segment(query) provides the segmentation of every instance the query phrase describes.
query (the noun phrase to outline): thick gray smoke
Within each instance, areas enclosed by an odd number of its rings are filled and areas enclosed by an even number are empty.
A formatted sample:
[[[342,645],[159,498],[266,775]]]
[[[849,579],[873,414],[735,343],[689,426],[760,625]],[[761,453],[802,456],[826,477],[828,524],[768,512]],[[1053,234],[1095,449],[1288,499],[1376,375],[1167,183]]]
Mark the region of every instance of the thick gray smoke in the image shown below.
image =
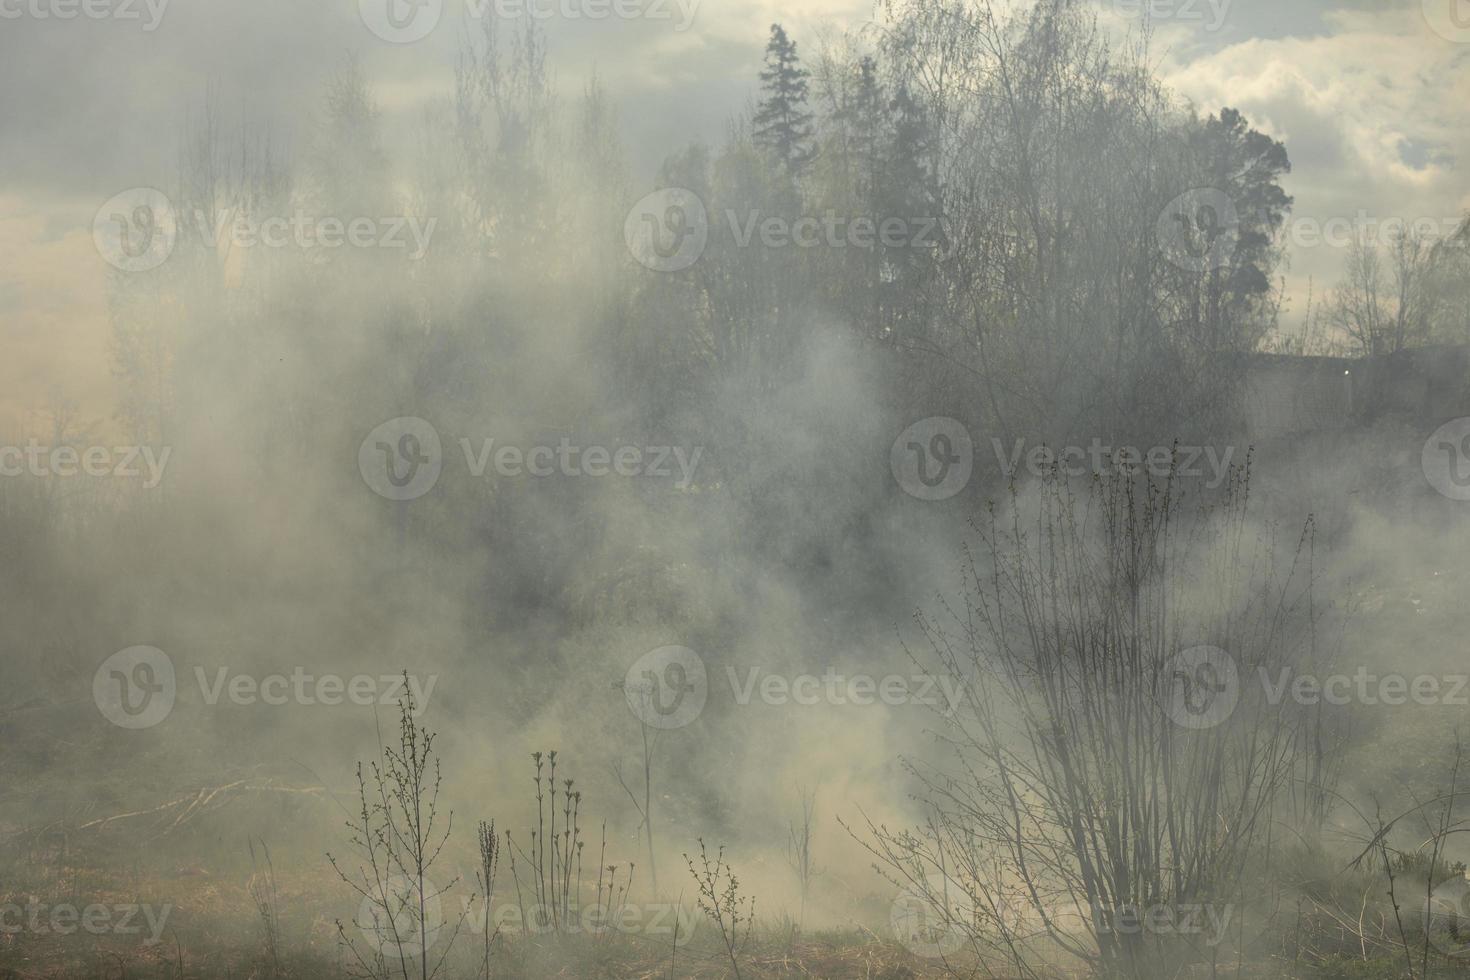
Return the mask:
[[[1267,971],[1406,962],[1424,978],[1459,955],[1434,913],[1395,923],[1396,906],[1463,885],[1458,726],[1465,702],[1461,548],[1470,489],[1470,204],[1455,168],[1470,152],[1454,111],[1470,93],[1469,32],[1451,1],[1389,5],[947,0],[753,7],[716,0],[366,0],[325,4],[0,0],[0,621],[0,665],[0,976],[404,976],[447,975],[892,976],[1090,971],[1160,977],[1233,956]],[[1168,912],[1168,927],[1123,925],[1141,909]],[[605,943],[587,909],[619,917]],[[1346,69],[1372,52],[1385,78]]]

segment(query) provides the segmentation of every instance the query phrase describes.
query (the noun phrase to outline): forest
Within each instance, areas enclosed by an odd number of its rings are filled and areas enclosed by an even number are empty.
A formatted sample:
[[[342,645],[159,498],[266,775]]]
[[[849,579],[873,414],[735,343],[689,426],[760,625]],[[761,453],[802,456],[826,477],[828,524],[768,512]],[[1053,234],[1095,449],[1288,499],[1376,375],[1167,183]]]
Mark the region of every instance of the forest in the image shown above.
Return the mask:
[[[1296,127],[1177,92],[1157,25],[1110,0],[882,0],[859,22],[790,15],[745,31],[739,108],[714,118],[714,135],[645,146],[654,111],[619,94],[588,57],[560,53],[550,19],[641,14],[686,39],[704,23],[700,7],[568,0],[544,16],[471,8],[433,68],[434,96],[400,112],[406,82],[374,74],[373,47],[407,46],[428,3],[364,0],[289,126],[225,78],[174,97],[157,171],[87,198],[84,238],[101,325],[84,339],[110,378],[105,410],[55,366],[21,421],[0,413],[0,858],[0,978],[1008,978],[1427,980],[1470,972],[1470,828],[1463,541],[1470,490],[1470,196],[1440,202],[1441,219],[1299,215]],[[34,0],[0,29],[169,31],[168,0],[137,10],[159,29],[65,22],[58,0]],[[1308,236],[1340,236],[1331,278],[1304,282],[1292,260]],[[29,341],[0,278],[0,332],[18,366]]]

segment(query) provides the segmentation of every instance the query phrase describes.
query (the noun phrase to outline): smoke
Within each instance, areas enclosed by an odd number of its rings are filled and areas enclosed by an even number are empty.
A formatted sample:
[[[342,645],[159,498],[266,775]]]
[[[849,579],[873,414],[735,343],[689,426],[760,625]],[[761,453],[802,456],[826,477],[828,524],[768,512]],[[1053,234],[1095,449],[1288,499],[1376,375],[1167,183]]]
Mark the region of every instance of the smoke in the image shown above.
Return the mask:
[[[587,866],[636,863],[636,901],[671,901],[692,890],[684,855],[720,844],[773,923],[888,930],[898,888],[874,866],[872,827],[912,827],[927,817],[914,768],[955,764],[945,728],[976,682],[927,656],[912,616],[965,610],[966,561],[990,562],[972,522],[1027,513],[1059,458],[1079,495],[1102,469],[1192,453],[1179,488],[1188,507],[1227,492],[1231,466],[1251,465],[1251,536],[1290,553],[1305,528],[1324,639],[1308,689],[1267,676],[1276,697],[1347,690],[1335,787],[1360,798],[1402,779],[1437,780],[1463,665],[1461,505],[1424,487],[1428,411],[1256,441],[1237,383],[1252,370],[1146,318],[1190,306],[1199,272],[1134,257],[1102,234],[1124,215],[1137,255],[1182,176],[1160,160],[1193,144],[1166,127],[1200,124],[1148,84],[1147,132],[1169,150],[1112,152],[1087,194],[1036,193],[1039,210],[1116,191],[1091,213],[1087,257],[1041,273],[1003,220],[942,228],[942,259],[910,246],[845,250],[718,237],[729,212],[747,227],[866,205],[833,149],[860,145],[851,104],[818,107],[845,134],[812,157],[811,200],[766,157],[721,66],[756,79],[754,48],[706,4],[679,7],[679,18],[717,18],[700,54],[712,66],[691,101],[655,113],[683,77],[666,63],[620,98],[636,55],[575,30],[561,49],[531,22],[475,21],[432,35],[412,57],[388,43],[345,57],[329,42],[342,11],[270,4],[266,20],[299,18],[301,30],[262,36],[261,22],[155,4],[161,43],[219,87],[180,84],[129,34],[110,55],[93,42],[114,25],[45,23],[20,61],[39,74],[71,36],[99,56],[0,110],[29,137],[0,136],[16,165],[9,193],[64,199],[87,231],[39,232],[45,207],[21,215],[39,269],[85,267],[91,299],[0,283],[0,312],[24,306],[19,351],[48,350],[57,386],[0,433],[0,596],[5,795],[0,826],[20,868],[91,866],[184,896],[195,872],[241,884],[260,869],[247,841],[267,841],[302,907],[351,908],[322,855],[340,853],[365,780],[396,738],[404,695],[435,739],[440,806],[455,817],[441,877],[470,890],[474,823],[492,818],[524,847],[539,815],[532,753],[557,751],[558,778],[575,780]],[[904,218],[933,219],[916,200],[972,163],[976,201],[1012,201],[1012,158],[971,130],[945,131],[948,171],[917,153],[902,174]],[[702,255],[673,269],[679,248],[639,252],[630,236],[692,231],[644,197],[709,209]],[[1267,285],[1211,325],[1258,339],[1277,314]],[[1050,130],[1080,173],[1115,118]],[[1435,679],[1434,696],[1385,717],[1383,676]],[[77,352],[36,339],[53,319],[94,325]],[[815,874],[804,884],[794,852],[810,799]],[[1063,53],[1090,71],[1107,59],[1084,30]],[[695,45],[624,24],[642,54]],[[1025,17],[995,35],[1030,57]],[[95,99],[83,127],[56,121],[84,97]],[[180,927],[210,929],[225,900]],[[1135,187],[1117,161],[1155,169]],[[932,271],[954,258],[985,275]]]

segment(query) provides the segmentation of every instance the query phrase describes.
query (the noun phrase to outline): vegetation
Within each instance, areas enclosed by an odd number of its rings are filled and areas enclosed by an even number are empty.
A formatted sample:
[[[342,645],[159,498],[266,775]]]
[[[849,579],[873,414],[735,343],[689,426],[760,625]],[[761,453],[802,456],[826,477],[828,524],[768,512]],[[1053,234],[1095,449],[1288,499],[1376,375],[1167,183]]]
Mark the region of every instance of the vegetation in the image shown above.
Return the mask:
[[[1263,389],[1252,370],[1265,350],[1403,359],[1417,348],[1470,341],[1470,221],[1437,241],[1411,230],[1349,251],[1342,280],[1306,314],[1306,332],[1283,342],[1290,145],[1236,108],[1191,106],[1164,84],[1151,34],[1118,39],[1088,5],[1062,0],[890,0],[864,32],[804,37],[772,24],[750,103],[718,141],[671,148],[641,173],[612,94],[593,76],[568,98],[536,19],[477,18],[411,138],[383,105],[401,92],[349,57],[323,83],[307,138],[291,142],[211,94],[190,107],[166,195],[186,227],[164,265],[106,280],[119,442],[170,448],[176,461],[164,484],[0,478],[0,613],[8,624],[0,699],[0,977],[652,977],[1363,978],[1462,976],[1470,951],[1464,778],[1455,702],[1332,701],[1316,679],[1390,673],[1463,676],[1463,518],[1422,485],[1424,440],[1470,383],[1415,379],[1372,426],[1345,410],[1312,432],[1253,433],[1251,413],[1298,418],[1312,391]],[[194,214],[260,221],[294,213],[433,219],[406,247],[233,247],[191,229]],[[629,663],[677,643],[704,671],[648,672],[649,695],[691,708],[661,729],[628,702]],[[148,728],[110,721],[98,688],[136,683],[172,707]],[[917,448],[923,481],[963,461],[970,478],[941,500],[906,487],[894,459]],[[100,428],[61,400],[46,417],[53,446],[80,447]],[[168,669],[98,672],[104,656],[142,642],[168,653]],[[93,905],[148,928],[67,931]],[[1199,477],[1191,449],[1227,447],[1218,485]],[[1380,377],[1329,361],[1333,392]],[[1106,446],[1080,474],[1050,448]],[[924,441],[897,440],[919,420],[958,426]]]

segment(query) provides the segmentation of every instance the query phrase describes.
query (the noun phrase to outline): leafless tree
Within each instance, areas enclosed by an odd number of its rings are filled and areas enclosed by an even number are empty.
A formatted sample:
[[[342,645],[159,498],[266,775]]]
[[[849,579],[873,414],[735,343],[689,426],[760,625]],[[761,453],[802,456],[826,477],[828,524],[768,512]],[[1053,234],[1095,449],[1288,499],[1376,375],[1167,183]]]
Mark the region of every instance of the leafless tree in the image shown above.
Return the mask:
[[[1027,970],[1038,938],[1108,975],[1166,975],[1193,956],[1206,957],[1195,936],[1119,928],[1119,918],[1162,906],[1232,909],[1241,901],[1240,878],[1286,805],[1294,780],[1318,778],[1332,767],[1305,765],[1307,727],[1288,698],[1272,705],[1263,685],[1324,655],[1314,642],[1310,529],[1281,555],[1271,533],[1246,519],[1247,479],[1241,472],[1213,506],[1185,506],[1174,484],[1113,474],[1079,495],[1061,479],[1049,480],[1034,500],[1015,499],[977,524],[981,546],[968,563],[964,598],[916,621],[926,642],[915,660],[952,674],[970,694],[959,711],[941,720],[938,737],[953,753],[953,766],[910,765],[929,815],[920,829],[900,831],[872,825],[858,835],[870,843],[879,871],[922,900],[980,957],[1002,955]]]

